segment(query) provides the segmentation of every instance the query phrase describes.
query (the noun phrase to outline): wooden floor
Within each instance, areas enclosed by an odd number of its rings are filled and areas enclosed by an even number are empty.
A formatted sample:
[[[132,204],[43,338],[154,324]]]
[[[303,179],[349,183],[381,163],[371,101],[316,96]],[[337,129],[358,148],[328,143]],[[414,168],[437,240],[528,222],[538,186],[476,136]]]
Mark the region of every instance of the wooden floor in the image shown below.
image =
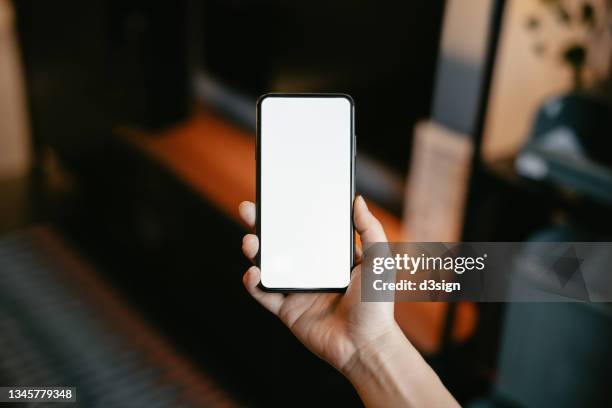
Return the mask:
[[[207,110],[200,107],[185,123],[156,135],[130,129],[118,129],[117,134],[137,148],[162,163],[171,171],[229,217],[239,223],[238,204],[245,200],[254,201],[256,192],[255,175],[255,136]],[[396,304],[396,318],[406,334],[418,348],[427,353],[434,353],[438,348],[447,308],[446,303],[410,302]],[[474,305],[469,303],[459,303],[452,335],[455,340],[461,341],[469,337],[475,327],[476,313]],[[400,242],[406,239],[402,234],[401,220],[365,198],[370,209],[381,222],[390,241]]]

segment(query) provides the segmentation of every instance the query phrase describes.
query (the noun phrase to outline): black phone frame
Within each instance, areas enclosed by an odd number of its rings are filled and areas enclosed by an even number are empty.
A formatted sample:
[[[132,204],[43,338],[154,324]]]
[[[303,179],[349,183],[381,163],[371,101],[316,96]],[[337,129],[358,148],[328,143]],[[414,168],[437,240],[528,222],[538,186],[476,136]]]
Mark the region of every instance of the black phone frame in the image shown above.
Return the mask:
[[[355,114],[355,106],[353,98],[350,95],[342,93],[266,93],[258,98],[256,105],[256,233],[259,238],[259,248],[255,260],[256,265],[261,269],[260,260],[260,255],[262,250],[263,244],[261,237],[261,206],[262,202],[261,195],[261,147],[262,143],[261,132],[261,105],[266,98],[343,98],[349,101],[350,107],[351,120],[350,129],[351,134],[350,165],[351,163],[350,175],[351,191],[349,215],[350,215],[350,256],[349,285],[352,278],[352,272],[355,265],[355,232],[353,218],[353,205],[355,197],[355,173],[356,151]],[[296,293],[323,292],[342,293],[346,291],[348,286],[340,288],[269,288],[263,285],[260,280],[259,286],[263,291],[279,293]]]

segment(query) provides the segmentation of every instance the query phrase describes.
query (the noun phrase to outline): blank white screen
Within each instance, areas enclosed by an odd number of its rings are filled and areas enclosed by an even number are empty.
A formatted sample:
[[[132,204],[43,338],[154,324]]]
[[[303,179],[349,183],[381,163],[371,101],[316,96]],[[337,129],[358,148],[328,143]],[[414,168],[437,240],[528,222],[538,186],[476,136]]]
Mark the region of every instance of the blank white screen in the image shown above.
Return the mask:
[[[350,280],[351,252],[351,184],[352,130],[351,105],[348,99],[341,97],[266,97],[260,104],[260,201],[260,239],[261,245],[260,262],[262,283],[266,288],[287,289],[306,289],[345,288]]]

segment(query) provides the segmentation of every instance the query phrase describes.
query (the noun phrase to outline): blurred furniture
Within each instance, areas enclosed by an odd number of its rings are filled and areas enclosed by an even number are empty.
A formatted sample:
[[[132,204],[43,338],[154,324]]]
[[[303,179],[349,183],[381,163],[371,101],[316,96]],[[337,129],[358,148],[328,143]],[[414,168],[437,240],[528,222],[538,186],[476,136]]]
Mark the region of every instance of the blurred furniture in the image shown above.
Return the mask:
[[[537,59],[524,56],[532,50],[524,46],[526,34],[521,32],[530,9],[545,4],[509,0],[497,2],[497,10],[494,14],[492,35],[485,63],[484,87],[478,91],[480,101],[472,131],[474,150],[462,235],[464,241],[523,241],[531,239],[533,233],[544,228],[570,226],[586,231],[588,236],[570,237],[561,235],[549,236],[550,241],[584,241],[605,239],[612,227],[611,206],[605,201],[581,192],[576,186],[586,183],[585,165],[570,170],[564,158],[563,169],[553,169],[573,183],[552,183],[518,176],[513,157],[501,157],[497,152],[502,152],[526,139],[529,125],[524,119],[535,115],[543,95],[559,87],[563,73],[543,66],[535,70],[523,69]],[[560,406],[606,406],[610,404],[609,395],[603,384],[610,369],[608,352],[605,345],[610,339],[610,314],[608,305],[570,304],[513,304],[479,304],[479,324],[465,354],[473,356],[466,364],[480,363],[486,367],[494,385],[492,395],[475,403],[473,407]],[[556,126],[565,132],[568,122],[555,117],[568,106],[551,99],[536,118],[536,127],[552,131]],[[587,108],[591,112],[581,117],[592,128],[592,118],[600,109]],[[529,170],[543,170],[534,167]]]
[[[199,109],[191,119],[166,131],[153,134],[142,131],[137,131],[127,128],[117,129],[120,135],[140,150],[149,154],[186,182],[233,220],[240,223],[238,212],[238,204],[245,200],[255,201],[255,139],[251,133],[226,120],[221,119],[218,115],[207,109]],[[370,202],[374,214],[383,222],[389,240],[400,241],[402,236],[398,217]]]
[[[28,177],[31,165],[30,134],[29,130],[24,81],[21,64],[18,40],[15,30],[15,17],[12,2],[8,0],[0,0],[0,197],[0,233],[11,229],[20,227],[30,215],[29,190],[29,181]]]
[[[481,189],[479,174],[482,134],[488,103],[492,76],[495,66],[499,34],[506,4],[505,0],[479,0],[468,2],[460,0],[447,0],[445,4],[444,18],[432,98],[431,116],[419,123],[415,130],[413,153],[404,203],[404,220],[409,239],[415,241],[488,241],[488,237],[478,237],[471,233],[472,228],[483,224],[480,213],[473,208],[481,203],[477,196]],[[490,386],[491,377],[494,372],[502,305],[489,303],[450,303],[443,319],[439,349],[431,363],[451,391],[460,401],[469,400],[486,391]],[[458,341],[451,331],[459,322],[466,319],[466,310],[470,309],[473,324],[465,342]],[[499,212],[491,215],[503,219],[515,219],[502,216],[506,212]]]
[[[0,181],[9,178],[14,178],[25,175],[29,171],[31,157],[28,122],[26,111],[25,91],[17,38],[14,25],[14,12],[10,0],[0,0],[0,133],[0,177]]]
[[[200,40],[194,43],[199,57],[194,70],[197,76],[203,75],[218,85],[217,90],[228,89],[247,100],[246,109],[239,108],[236,98],[223,97],[218,93],[195,93],[247,125],[254,124],[254,105],[256,97],[267,92],[345,92],[355,98],[358,148],[403,181],[411,149],[411,129],[418,118],[428,115],[430,103],[441,17],[445,6],[444,2],[357,2],[349,0],[337,0],[332,3],[324,0],[294,1],[290,5],[278,0],[259,2],[229,2],[222,0],[206,0],[190,13],[198,17]],[[397,214],[401,211],[401,190],[394,200],[388,200],[387,207]],[[368,197],[372,197],[371,191],[364,191]]]

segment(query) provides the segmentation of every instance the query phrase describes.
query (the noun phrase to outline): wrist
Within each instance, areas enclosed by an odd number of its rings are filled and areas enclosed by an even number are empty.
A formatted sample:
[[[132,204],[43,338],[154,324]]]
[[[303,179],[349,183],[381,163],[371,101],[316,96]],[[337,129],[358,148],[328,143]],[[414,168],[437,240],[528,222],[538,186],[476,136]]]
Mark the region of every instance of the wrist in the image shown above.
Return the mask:
[[[357,349],[354,356],[343,372],[356,389],[366,407],[385,406],[400,406],[405,407],[428,406],[458,406],[456,402],[440,381],[438,377],[404,335],[398,325],[372,341]]]
[[[357,347],[351,360],[342,368],[341,372],[354,384],[360,384],[381,371],[388,368],[389,362],[393,360],[395,354],[402,353],[404,358],[409,357],[413,354],[420,358],[420,355],[407,339],[398,325],[395,323],[384,332],[375,338]]]

